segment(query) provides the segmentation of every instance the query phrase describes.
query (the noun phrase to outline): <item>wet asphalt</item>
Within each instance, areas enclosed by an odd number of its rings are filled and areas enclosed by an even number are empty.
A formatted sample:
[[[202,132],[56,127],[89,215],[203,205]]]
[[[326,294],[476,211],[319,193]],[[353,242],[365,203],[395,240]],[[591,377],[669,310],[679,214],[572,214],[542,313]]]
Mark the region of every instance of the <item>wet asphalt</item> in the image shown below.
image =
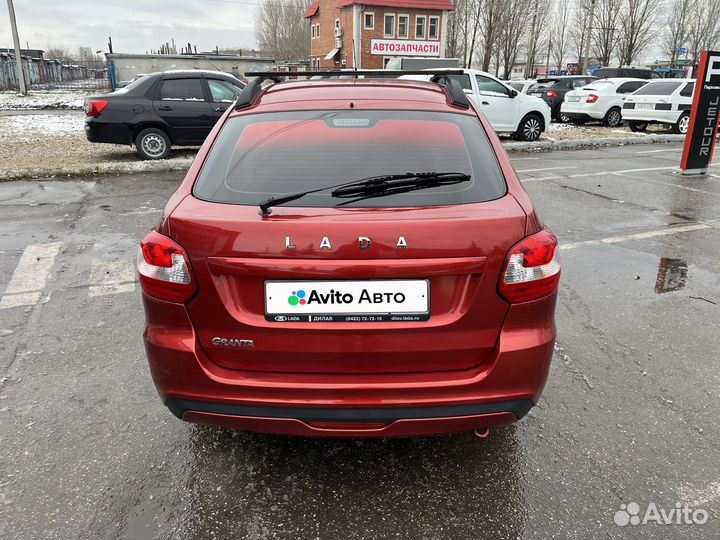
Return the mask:
[[[403,538],[716,538],[720,533],[720,429],[718,425],[720,374],[717,353],[720,348],[720,166],[705,178],[679,176],[674,170],[681,158],[678,144],[512,155],[540,214],[561,240],[563,270],[557,314],[559,337],[552,369],[541,401],[524,420],[481,441],[470,434],[417,439],[336,441],[275,437],[186,424],[173,417],[159,401],[147,369],[141,337],[143,318],[139,289],[130,279],[108,285],[106,269],[129,269],[139,239],[153,226],[182,173],[150,174],[0,184],[0,294],[6,288],[28,244],[58,244],[58,254],[38,304],[0,309],[0,539],[44,538]],[[614,515],[631,502],[639,503],[641,518],[650,503],[667,512],[678,503],[707,511],[707,523],[615,525]]]

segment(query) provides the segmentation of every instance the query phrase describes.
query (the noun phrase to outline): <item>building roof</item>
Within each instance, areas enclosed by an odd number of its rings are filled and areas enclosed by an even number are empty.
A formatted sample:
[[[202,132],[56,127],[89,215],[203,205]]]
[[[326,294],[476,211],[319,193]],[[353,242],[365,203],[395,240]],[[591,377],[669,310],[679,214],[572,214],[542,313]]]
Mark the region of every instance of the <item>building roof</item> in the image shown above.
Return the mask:
[[[306,13],[304,14],[304,18],[308,18],[312,17],[317,14],[319,7],[319,1],[314,1],[310,6]]]
[[[352,5],[358,5],[379,6],[408,9],[439,10],[454,11],[453,3],[449,0],[339,0],[336,7],[340,8]]]

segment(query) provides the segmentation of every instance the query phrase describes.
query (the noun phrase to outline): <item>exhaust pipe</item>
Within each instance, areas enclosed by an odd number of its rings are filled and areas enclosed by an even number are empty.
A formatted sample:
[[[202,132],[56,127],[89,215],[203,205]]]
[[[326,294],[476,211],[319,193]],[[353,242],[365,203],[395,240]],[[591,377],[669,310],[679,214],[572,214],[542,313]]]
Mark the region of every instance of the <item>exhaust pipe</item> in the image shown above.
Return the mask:
[[[488,439],[491,434],[491,429],[489,428],[486,428],[482,429],[478,429],[474,430],[474,434],[477,438],[482,439]]]

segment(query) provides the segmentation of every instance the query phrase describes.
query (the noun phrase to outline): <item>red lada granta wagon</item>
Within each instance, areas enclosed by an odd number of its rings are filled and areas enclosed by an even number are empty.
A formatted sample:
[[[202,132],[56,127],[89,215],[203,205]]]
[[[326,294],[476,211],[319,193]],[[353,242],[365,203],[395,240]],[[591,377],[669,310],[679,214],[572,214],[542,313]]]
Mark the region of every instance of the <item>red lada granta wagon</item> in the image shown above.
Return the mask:
[[[199,152],[181,186],[171,198],[156,229],[143,238],[138,260],[146,317],[145,344],[153,378],[163,402],[180,419],[253,431],[304,436],[347,437],[413,436],[483,429],[516,422],[538,401],[547,376],[555,338],[554,312],[560,271],[556,237],[541,223],[490,125],[446,72],[436,72],[433,82],[384,79],[339,79],[280,81],[278,73],[260,74],[216,125]]]

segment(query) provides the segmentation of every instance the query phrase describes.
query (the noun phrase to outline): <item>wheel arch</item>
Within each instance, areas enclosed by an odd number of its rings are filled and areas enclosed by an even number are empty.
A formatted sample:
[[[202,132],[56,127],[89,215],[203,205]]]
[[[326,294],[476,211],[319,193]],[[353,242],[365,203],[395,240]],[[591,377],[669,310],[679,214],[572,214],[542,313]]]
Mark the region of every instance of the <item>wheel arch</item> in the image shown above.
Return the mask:
[[[150,128],[154,128],[158,129],[162,131],[167,135],[173,145],[175,141],[171,131],[166,124],[158,121],[148,120],[150,121],[146,121],[140,122],[131,126],[132,143],[134,143],[138,135],[144,130]]]

